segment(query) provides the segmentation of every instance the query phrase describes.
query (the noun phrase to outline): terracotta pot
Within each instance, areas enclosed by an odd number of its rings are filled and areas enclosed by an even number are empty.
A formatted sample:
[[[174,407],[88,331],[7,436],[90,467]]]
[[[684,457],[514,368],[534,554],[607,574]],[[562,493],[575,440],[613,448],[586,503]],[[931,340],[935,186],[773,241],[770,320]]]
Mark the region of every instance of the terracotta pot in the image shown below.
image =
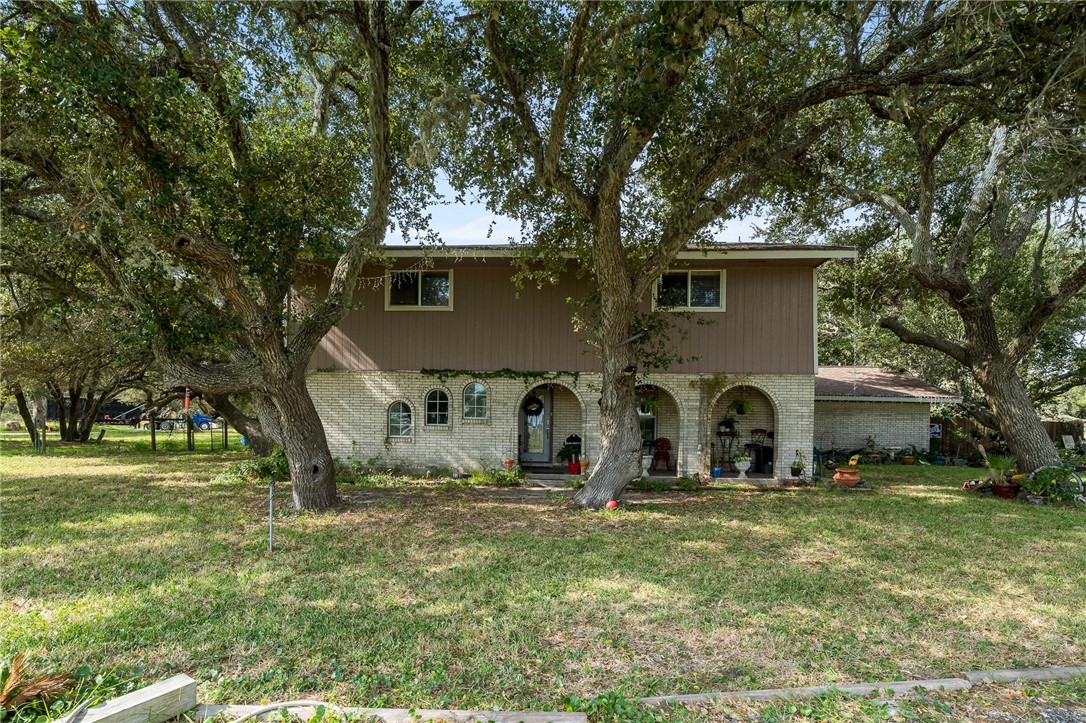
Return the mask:
[[[1020,490],[1020,484],[1015,482],[1008,484],[993,484],[992,487],[993,494],[998,497],[1005,499],[1012,499],[1016,498]]]
[[[905,456],[901,458],[901,463],[905,465],[913,465],[916,459],[912,456]]]
[[[843,466],[836,469],[834,476],[835,483],[843,487],[852,488],[856,487],[860,484],[861,480],[858,468]]]
[[[515,459],[511,458],[503,458],[502,462],[505,469],[512,469],[515,465]]]
[[[581,460],[579,464],[579,469],[581,474],[586,474],[588,469],[589,464],[587,460]]]

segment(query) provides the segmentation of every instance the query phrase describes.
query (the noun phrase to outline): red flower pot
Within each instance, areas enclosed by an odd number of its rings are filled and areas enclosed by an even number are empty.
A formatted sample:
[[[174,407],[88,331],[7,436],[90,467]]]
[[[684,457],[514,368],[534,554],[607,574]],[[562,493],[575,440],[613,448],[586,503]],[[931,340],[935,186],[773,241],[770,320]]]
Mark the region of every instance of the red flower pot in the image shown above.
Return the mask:
[[[1008,484],[992,484],[992,491],[995,496],[1005,499],[1014,499],[1017,497],[1020,490],[1020,484],[1016,482]]]
[[[836,469],[834,476],[835,483],[841,486],[849,488],[853,488],[858,486],[862,480],[861,479],[858,468],[843,466]]]

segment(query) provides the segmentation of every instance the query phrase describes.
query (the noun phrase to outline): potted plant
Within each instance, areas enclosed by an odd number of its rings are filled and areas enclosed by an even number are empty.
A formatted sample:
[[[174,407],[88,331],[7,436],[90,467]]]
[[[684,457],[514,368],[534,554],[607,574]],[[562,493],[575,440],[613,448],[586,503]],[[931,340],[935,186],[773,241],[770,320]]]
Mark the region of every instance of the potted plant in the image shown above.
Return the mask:
[[[790,470],[791,476],[796,478],[801,477],[806,467],[806,462],[804,454],[801,450],[796,450],[796,454],[795,458],[791,464]]]
[[[751,412],[752,410],[752,404],[747,400],[740,398],[732,401],[728,409],[734,410],[735,414],[741,416]]]
[[[1021,488],[1019,482],[1011,476],[1016,464],[1016,457],[1009,455],[990,454],[987,458],[987,466],[991,477],[993,494],[1004,499],[1014,499],[1018,494]]]
[[[580,450],[579,445],[571,444],[567,443],[557,452],[557,460],[567,463],[567,468],[570,475],[577,475],[580,473],[580,467],[579,458]]]
[[[750,468],[751,464],[750,457],[746,453],[738,452],[733,458],[734,465],[739,473],[739,478],[746,479],[746,471]]]
[[[910,445],[900,458],[901,463],[905,465],[913,465],[916,460],[916,448],[914,445]]]
[[[735,420],[733,415],[727,412],[718,424],[718,431],[723,434],[728,431],[732,431],[734,428]]]

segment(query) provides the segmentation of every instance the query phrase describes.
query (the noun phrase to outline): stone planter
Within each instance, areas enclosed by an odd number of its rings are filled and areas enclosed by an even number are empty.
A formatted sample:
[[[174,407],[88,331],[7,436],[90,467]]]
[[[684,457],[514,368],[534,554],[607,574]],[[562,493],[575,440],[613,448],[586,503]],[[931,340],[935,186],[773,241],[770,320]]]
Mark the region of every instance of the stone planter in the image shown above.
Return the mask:
[[[741,461],[735,461],[734,464],[739,473],[739,479],[746,479],[746,471],[750,468],[751,464],[750,460],[743,460]]]
[[[861,479],[858,468],[843,466],[836,469],[834,476],[834,482],[840,486],[848,488],[854,488],[858,486],[862,480]]]
[[[653,460],[653,455],[644,455],[641,459],[643,476],[647,476]]]

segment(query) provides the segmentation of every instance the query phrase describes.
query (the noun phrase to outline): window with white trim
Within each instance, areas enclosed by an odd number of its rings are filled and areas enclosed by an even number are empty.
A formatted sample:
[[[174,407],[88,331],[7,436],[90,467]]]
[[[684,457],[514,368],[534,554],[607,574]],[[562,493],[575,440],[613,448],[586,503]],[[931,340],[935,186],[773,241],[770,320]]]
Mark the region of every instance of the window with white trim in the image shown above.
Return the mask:
[[[476,382],[465,385],[463,396],[463,413],[464,419],[473,420],[485,420],[488,416],[488,391],[485,385]]]
[[[447,394],[442,390],[436,389],[430,391],[425,398],[425,424],[428,426],[448,426],[449,422],[449,399]]]
[[[452,310],[452,270],[427,270],[425,271],[386,271],[386,310]]]
[[[665,272],[658,281],[653,301],[653,308],[677,311],[691,311],[700,312],[725,311],[725,269],[716,270],[674,270]]]
[[[397,401],[390,405],[388,411],[388,438],[407,438],[411,437],[413,432],[412,411],[408,403],[401,401]]]

